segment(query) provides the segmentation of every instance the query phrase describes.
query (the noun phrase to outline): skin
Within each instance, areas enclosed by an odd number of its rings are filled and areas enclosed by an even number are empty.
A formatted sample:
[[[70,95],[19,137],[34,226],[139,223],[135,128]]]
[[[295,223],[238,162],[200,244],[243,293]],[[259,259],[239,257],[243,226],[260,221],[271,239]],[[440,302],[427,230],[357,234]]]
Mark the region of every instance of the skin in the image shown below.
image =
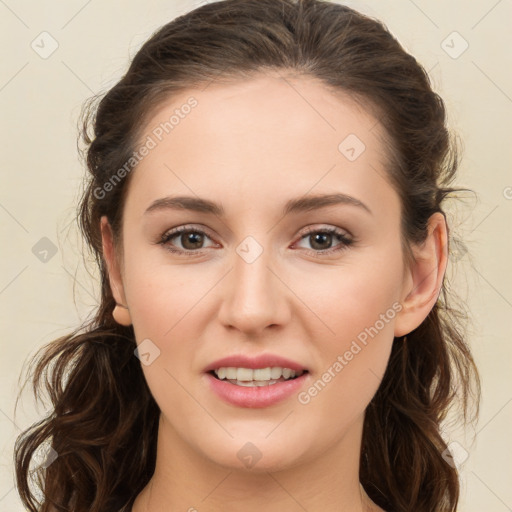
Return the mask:
[[[161,353],[150,365],[142,367],[149,386],[161,410],[155,474],[135,502],[133,512],[187,511],[230,512],[333,511],[357,512],[381,510],[361,490],[358,477],[363,415],[384,374],[394,339],[418,327],[437,301],[447,263],[447,231],[443,215],[433,214],[425,243],[412,247],[415,261],[407,264],[401,246],[399,197],[386,178],[385,163],[388,150],[379,121],[345,94],[331,94],[320,81],[307,77],[282,77],[275,72],[227,85],[211,83],[206,89],[191,89],[160,105],[150,118],[141,141],[193,94],[199,105],[141,161],[132,175],[124,209],[122,247],[115,245],[107,220],[102,218],[104,252],[115,300],[129,309],[117,307],[113,317],[125,325],[133,324],[138,344],[148,337]],[[396,304],[401,309],[308,404],[301,404],[295,395],[271,407],[256,409],[228,405],[208,389],[203,369],[216,359],[233,354],[275,353],[301,363],[310,370],[304,390],[315,383],[359,335]],[[282,216],[283,205],[294,197],[335,192],[345,193],[363,202],[371,211],[349,204],[340,204]],[[184,224],[208,232],[198,255],[174,254],[158,242],[167,231]],[[197,196],[222,204],[226,216],[171,208],[144,213],[154,200],[171,195]],[[306,228],[336,227],[354,243],[326,256],[319,253],[343,245],[335,235],[315,245],[315,236],[304,237]],[[367,148],[352,162],[337,149],[348,134],[356,134]],[[264,251],[250,264],[235,251],[246,236],[252,236]],[[250,469],[236,455],[248,441],[256,446],[262,458]],[[187,236],[176,237],[166,245],[187,251]]]

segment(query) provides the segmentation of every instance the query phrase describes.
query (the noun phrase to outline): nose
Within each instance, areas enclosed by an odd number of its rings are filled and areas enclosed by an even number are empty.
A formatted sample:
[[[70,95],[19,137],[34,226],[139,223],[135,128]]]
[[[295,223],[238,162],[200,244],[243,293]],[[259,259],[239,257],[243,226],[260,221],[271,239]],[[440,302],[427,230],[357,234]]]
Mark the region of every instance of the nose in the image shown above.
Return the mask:
[[[284,279],[274,269],[268,253],[264,251],[255,261],[248,262],[238,254],[234,254],[234,262],[232,271],[226,276],[222,292],[223,298],[219,313],[219,319],[226,328],[239,330],[245,334],[253,336],[262,334],[268,328],[276,329],[285,325],[290,319],[291,315],[290,298],[291,292],[283,283]]]

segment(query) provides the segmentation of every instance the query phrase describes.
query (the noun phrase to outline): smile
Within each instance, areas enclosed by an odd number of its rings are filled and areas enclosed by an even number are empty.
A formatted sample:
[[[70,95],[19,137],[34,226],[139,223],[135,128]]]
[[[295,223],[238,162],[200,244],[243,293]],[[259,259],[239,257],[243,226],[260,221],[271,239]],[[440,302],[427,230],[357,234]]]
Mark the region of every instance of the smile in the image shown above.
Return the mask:
[[[270,367],[254,369],[250,368],[222,367],[217,369],[213,370],[212,374],[220,380],[225,380],[235,385],[249,387],[257,387],[273,385],[277,383],[292,380],[302,375],[304,371],[296,371],[289,368],[279,367]]]
[[[223,367],[218,369],[220,375],[224,374],[223,380],[218,376],[215,370],[204,374],[210,389],[221,400],[237,407],[250,408],[264,408],[281,402],[297,394],[304,387],[309,375],[309,371],[301,371],[292,377],[290,368],[265,368],[253,370],[245,368]],[[270,370],[270,379],[254,378],[254,374],[250,376],[247,370],[254,371],[262,371],[266,377]],[[276,379],[272,379],[272,370],[276,376],[279,370],[280,377]],[[242,380],[238,379],[238,371],[241,371]],[[233,379],[225,378],[235,374],[237,377]],[[259,377],[258,372],[255,377]],[[285,378],[288,373],[289,377]]]

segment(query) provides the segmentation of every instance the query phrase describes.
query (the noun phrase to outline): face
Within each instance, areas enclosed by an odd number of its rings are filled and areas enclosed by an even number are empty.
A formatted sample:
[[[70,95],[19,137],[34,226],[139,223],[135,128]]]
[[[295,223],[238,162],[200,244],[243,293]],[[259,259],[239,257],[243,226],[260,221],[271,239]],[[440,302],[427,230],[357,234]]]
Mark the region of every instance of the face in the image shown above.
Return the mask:
[[[321,83],[310,78],[281,78],[277,75],[261,75],[253,79],[229,85],[212,84],[204,90],[190,90],[173,98],[154,112],[140,141],[151,147],[132,174],[124,208],[122,254],[119,281],[111,277],[117,300],[126,302],[143,358],[143,370],[151,391],[161,410],[161,433],[213,464],[241,468],[245,452],[256,454],[260,470],[284,468],[311,461],[331,447],[358,437],[365,411],[384,374],[395,335],[400,335],[401,303],[411,284],[401,250],[399,197],[386,178],[385,164],[388,153],[380,123],[347,95],[330,93]],[[285,367],[294,365],[305,372],[300,378],[254,388],[219,380],[206,370],[230,355],[250,359],[216,364],[220,367]],[[251,374],[257,380],[273,379],[271,372]],[[175,113],[173,128],[161,129]],[[195,100],[193,108],[182,108],[192,96]],[[239,379],[252,378],[244,371],[235,374]]]

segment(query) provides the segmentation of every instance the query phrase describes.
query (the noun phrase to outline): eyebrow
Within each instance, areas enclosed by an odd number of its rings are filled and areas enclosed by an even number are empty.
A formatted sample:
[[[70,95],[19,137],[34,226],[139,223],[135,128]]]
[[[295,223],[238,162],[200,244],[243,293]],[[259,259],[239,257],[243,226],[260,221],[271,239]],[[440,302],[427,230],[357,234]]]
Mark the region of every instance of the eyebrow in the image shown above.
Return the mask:
[[[329,206],[341,204],[356,206],[372,214],[371,210],[361,201],[349,195],[341,193],[336,193],[332,194],[322,194],[305,196],[287,201],[283,209],[283,216],[288,214],[314,210]],[[145,214],[160,210],[175,209],[182,209],[212,214],[222,218],[225,214],[224,208],[219,204],[203,198],[188,196],[169,196],[155,200],[146,210]]]

